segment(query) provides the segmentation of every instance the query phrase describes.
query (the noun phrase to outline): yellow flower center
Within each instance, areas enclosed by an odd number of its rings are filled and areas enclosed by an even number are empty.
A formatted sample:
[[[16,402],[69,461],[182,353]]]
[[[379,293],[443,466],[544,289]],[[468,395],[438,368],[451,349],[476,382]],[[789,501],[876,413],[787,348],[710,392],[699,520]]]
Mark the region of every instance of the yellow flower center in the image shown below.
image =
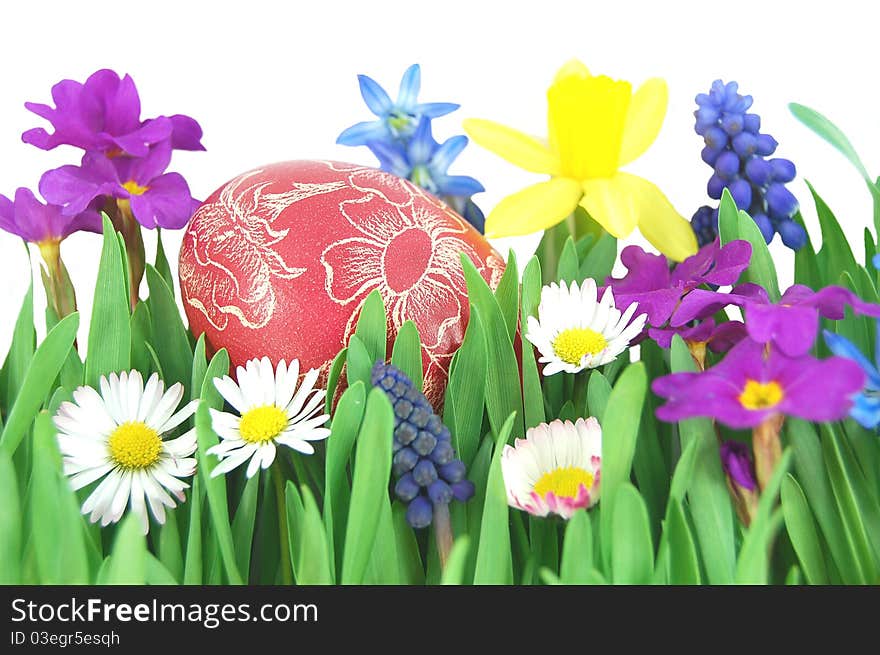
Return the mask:
[[[593,474],[582,468],[576,467],[563,467],[544,474],[534,486],[534,492],[543,497],[551,492],[557,497],[576,498],[582,484],[589,490],[592,486],[594,479]]]
[[[162,450],[162,442],[157,432],[141,421],[131,421],[119,425],[109,437],[108,446],[111,458],[121,467],[127,469],[144,469],[152,466],[158,461]]]
[[[240,433],[243,440],[250,443],[265,443],[277,437],[287,425],[288,419],[286,412],[275,405],[264,405],[249,410],[242,415],[239,428]]]
[[[784,393],[780,385],[774,381],[764,383],[753,380],[748,380],[742,392],[738,398],[743,407],[750,410],[760,410],[769,408],[778,404],[784,398]]]
[[[596,355],[607,347],[607,341],[603,335],[589,328],[569,328],[558,334],[552,344],[554,352],[564,362],[574,365],[578,365],[586,354]]]
[[[123,184],[123,187],[132,195],[138,196],[142,195],[149,190],[149,187],[140,185],[133,180],[129,180]]]

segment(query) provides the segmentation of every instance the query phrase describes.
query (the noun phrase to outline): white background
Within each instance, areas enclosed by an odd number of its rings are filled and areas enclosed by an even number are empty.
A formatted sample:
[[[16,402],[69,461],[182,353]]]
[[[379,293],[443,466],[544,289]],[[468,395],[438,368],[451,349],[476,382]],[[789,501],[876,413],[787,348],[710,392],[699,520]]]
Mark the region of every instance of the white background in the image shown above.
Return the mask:
[[[700,160],[701,139],[693,133],[693,98],[718,78],[739,80],[742,91],[753,95],[765,129],[781,142],[777,154],[795,161],[800,176],[791,187],[801,201],[808,225],[817,231],[815,213],[803,179],[812,181],[840,219],[860,259],[863,228],[871,222],[870,199],[862,181],[843,158],[798,123],[787,111],[787,102],[798,101],[824,112],[850,136],[870,171],[880,174],[880,87],[877,82],[877,34],[869,3],[838,0],[834,2],[596,2],[589,0],[399,2],[360,0],[353,2],[129,2],[127,1],[0,3],[0,191],[10,197],[18,185],[35,188],[43,170],[78,161],[78,151],[65,147],[47,153],[20,142],[20,132],[45,123],[24,109],[24,101],[50,102],[50,87],[62,77],[82,81],[97,68],[108,67],[133,76],[141,93],[143,117],[184,112],[196,118],[204,128],[207,153],[176,153],[171,167],[185,175],[196,197],[203,198],[234,175],[261,164],[296,158],[332,158],[374,164],[369,151],[334,145],[340,129],[370,117],[359,96],[355,74],[368,73],[395,96],[401,73],[411,62],[422,64],[422,101],[458,101],[463,109],[434,123],[438,140],[459,133],[463,117],[488,117],[538,135],[545,135],[545,91],[558,65],[578,56],[595,72],[638,83],[651,76],[665,76],[670,88],[669,111],[659,139],[646,155],[627,169],[658,183],[685,217],[707,201],[704,187],[711,172]],[[451,171],[478,177],[488,190],[476,199],[486,212],[501,198],[539,179],[470,144]],[[28,284],[27,255],[19,239],[0,232],[0,358],[8,346],[14,319]],[[76,235],[64,243],[61,250],[78,290],[80,309],[88,316],[100,245],[98,235]],[[777,242],[773,249],[785,281],[790,281],[788,253]],[[169,257],[175,258],[181,235],[166,233]],[[536,240],[525,238],[514,243],[522,256],[528,254]],[[36,280],[37,306],[43,307],[42,285]],[[154,236],[147,234],[148,257],[152,258]],[[504,253],[511,241],[496,243]]]

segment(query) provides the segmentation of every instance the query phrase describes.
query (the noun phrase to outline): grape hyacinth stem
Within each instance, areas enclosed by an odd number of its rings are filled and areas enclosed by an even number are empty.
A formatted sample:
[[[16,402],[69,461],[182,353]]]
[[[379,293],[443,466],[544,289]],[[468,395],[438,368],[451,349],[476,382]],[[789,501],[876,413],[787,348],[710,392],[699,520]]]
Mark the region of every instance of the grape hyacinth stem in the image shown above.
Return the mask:
[[[442,569],[445,569],[454,541],[454,536],[452,530],[448,503],[434,503],[434,514],[433,518],[435,538]]]
[[[755,460],[755,470],[759,487],[763,491],[769,482],[781,457],[780,431],[784,420],[784,416],[778,415],[766,420],[753,429],[753,449]]]

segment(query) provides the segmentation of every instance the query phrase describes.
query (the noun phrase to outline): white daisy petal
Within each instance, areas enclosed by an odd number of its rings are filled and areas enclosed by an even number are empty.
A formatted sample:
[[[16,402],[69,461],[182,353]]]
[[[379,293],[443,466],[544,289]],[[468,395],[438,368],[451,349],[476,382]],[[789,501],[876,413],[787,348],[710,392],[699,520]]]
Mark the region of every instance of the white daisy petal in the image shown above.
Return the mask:
[[[228,453],[225,457],[212,471],[210,475],[214,477],[232,470],[241,464],[254,454],[258,447],[256,444],[249,443],[240,448]]]
[[[152,415],[144,421],[147,425],[155,430],[160,431],[161,427],[169,420],[182,399],[184,392],[183,386],[179,383],[175,383],[166,391],[156,407]]]
[[[254,453],[249,462],[248,466],[246,470],[246,477],[249,478],[253,477],[257,472],[259,470],[262,459],[262,447]]]
[[[163,425],[158,428],[158,432],[165,433],[170,432],[194,415],[201,400],[195,399],[173,414]]]
[[[228,376],[224,376],[221,378],[214,378],[213,382],[215,387],[224,399],[238,411],[243,412],[248,409],[248,404],[243,395],[239,386]],[[239,371],[244,371],[240,366]]]

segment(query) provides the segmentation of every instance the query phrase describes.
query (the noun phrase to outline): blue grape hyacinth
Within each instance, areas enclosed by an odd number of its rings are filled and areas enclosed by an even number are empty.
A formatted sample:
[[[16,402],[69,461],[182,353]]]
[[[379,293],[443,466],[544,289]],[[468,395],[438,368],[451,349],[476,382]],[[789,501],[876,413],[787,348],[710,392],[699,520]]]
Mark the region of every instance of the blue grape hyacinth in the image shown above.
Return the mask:
[[[416,103],[420,86],[420,67],[415,63],[404,73],[397,101],[393,102],[381,86],[365,74],[359,76],[361,94],[368,107],[379,119],[359,123],[344,130],[337,139],[337,144],[368,147],[379,161],[382,170],[406,179],[443,200],[479,231],[483,232],[485,219],[482,212],[472,199],[473,194],[484,191],[483,186],[473,177],[447,174],[448,168],[469,142],[464,135],[455,136],[440,144],[433,139],[431,120],[456,110],[460,106],[453,103]]]
[[[426,528],[432,523],[435,506],[448,504],[454,499],[464,503],[474,495],[474,484],[466,479],[466,466],[456,457],[449,430],[433,410],[426,397],[414,387],[412,382],[398,367],[378,361],[371,370],[371,385],[383,390],[392,403],[395,417],[392,470],[395,480],[394,492],[398,499],[407,504],[406,520],[414,528]]]
[[[806,242],[807,237],[803,227],[793,219],[798,209],[798,201],[785,185],[795,178],[796,168],[790,160],[779,158],[768,159],[776,150],[778,143],[773,137],[760,131],[761,125],[760,116],[747,111],[752,105],[752,97],[740,95],[737,82],[725,83],[716,79],[709,93],[696,95],[695,132],[704,138],[705,145],[701,154],[703,161],[714,169],[707,186],[708,195],[717,201],[726,187],[739,209],[747,211],[769,244],[777,232],[786,246],[794,250],[801,248]],[[710,242],[717,237],[718,209],[702,205],[693,216],[692,225],[701,246]]]

